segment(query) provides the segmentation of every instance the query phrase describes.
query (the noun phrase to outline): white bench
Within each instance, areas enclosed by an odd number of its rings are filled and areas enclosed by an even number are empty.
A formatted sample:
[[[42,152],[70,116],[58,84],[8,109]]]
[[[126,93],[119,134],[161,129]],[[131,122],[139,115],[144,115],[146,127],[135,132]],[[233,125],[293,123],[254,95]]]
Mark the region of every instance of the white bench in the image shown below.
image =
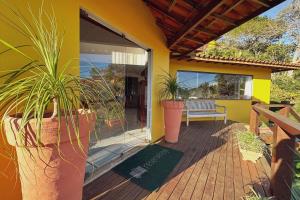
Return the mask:
[[[215,118],[218,117],[224,117],[224,124],[228,123],[227,122],[227,110],[225,106],[222,106],[216,105],[214,100],[186,100],[185,104],[186,108],[186,125],[189,126],[189,122],[191,118],[213,117]],[[217,107],[219,107],[223,108],[224,112],[217,112]]]

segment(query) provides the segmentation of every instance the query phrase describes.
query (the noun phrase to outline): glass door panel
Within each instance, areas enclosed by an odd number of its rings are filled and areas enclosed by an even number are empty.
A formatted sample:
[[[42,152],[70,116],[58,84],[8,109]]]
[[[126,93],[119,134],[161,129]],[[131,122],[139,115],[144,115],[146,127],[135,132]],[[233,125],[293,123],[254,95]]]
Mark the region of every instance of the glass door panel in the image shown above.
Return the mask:
[[[90,138],[90,145],[86,168],[86,181],[88,181],[98,174],[114,165],[115,161],[129,156],[134,152],[146,145],[149,132],[147,125],[147,108],[148,62],[148,52],[128,40],[113,33],[95,22],[91,23],[89,19],[81,18],[80,33],[81,37],[80,48],[80,62],[81,76],[87,78],[100,81],[108,86],[114,98],[105,99],[106,104],[98,109],[98,118],[95,131]]]

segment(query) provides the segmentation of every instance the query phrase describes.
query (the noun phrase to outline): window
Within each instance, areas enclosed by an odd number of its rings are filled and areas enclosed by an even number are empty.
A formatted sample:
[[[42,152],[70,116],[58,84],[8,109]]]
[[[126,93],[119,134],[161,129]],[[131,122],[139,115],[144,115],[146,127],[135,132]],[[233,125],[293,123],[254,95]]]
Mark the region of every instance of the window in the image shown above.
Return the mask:
[[[180,85],[180,88],[178,92],[178,97],[181,99],[251,99],[252,93],[252,76],[246,75],[221,74],[213,73],[195,72],[187,71],[177,71],[177,78]]]

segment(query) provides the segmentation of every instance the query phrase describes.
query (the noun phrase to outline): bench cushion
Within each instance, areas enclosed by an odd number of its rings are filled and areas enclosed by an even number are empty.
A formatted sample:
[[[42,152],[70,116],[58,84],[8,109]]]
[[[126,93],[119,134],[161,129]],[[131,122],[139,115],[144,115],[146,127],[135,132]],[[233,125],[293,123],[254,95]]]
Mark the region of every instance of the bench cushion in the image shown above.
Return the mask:
[[[215,102],[214,100],[187,100],[186,103],[186,109],[189,110],[214,110],[216,109]]]

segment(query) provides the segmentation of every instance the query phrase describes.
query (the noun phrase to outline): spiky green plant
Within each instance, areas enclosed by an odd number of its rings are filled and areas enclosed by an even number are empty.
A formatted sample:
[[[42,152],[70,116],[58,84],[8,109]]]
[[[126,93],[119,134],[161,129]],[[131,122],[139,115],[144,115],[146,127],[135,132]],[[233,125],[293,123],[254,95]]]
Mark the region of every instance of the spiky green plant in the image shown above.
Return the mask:
[[[26,19],[19,11],[6,4],[5,5],[9,12],[15,17],[14,21],[8,18],[3,19],[5,23],[9,25],[26,37],[31,44],[25,45],[13,46],[0,37],[0,45],[8,48],[0,53],[0,58],[5,59],[6,52],[13,52],[25,58],[25,65],[15,66],[15,70],[2,72],[0,79],[2,83],[0,87],[0,111],[3,115],[1,121],[2,126],[5,117],[18,112],[22,113],[21,121],[19,129],[19,134],[24,133],[26,126],[31,119],[36,119],[36,132],[35,143],[40,146],[41,132],[43,124],[42,121],[46,113],[51,112],[51,118],[58,118],[59,128],[62,117],[65,118],[66,125],[71,143],[72,143],[70,129],[73,129],[76,135],[78,147],[82,148],[79,131],[78,108],[84,108],[96,112],[101,108],[108,108],[108,102],[116,102],[113,106],[119,106],[112,91],[100,74],[97,80],[80,77],[69,73],[72,63],[75,59],[70,59],[67,63],[63,64],[60,62],[61,58],[61,52],[63,48],[63,34],[59,32],[54,12],[48,13],[44,10],[42,5],[35,14],[30,7],[28,11],[31,19]],[[25,50],[33,50],[38,54],[39,60],[34,59],[29,56]],[[60,143],[60,130],[58,130],[58,148]],[[0,67],[5,70],[5,65]]]
[[[177,77],[172,75],[172,74],[165,72],[165,74],[160,76],[160,83],[161,87],[160,92],[160,98],[161,100],[166,99],[170,99],[174,101],[176,100],[177,93],[180,88],[180,86],[177,80]]]

